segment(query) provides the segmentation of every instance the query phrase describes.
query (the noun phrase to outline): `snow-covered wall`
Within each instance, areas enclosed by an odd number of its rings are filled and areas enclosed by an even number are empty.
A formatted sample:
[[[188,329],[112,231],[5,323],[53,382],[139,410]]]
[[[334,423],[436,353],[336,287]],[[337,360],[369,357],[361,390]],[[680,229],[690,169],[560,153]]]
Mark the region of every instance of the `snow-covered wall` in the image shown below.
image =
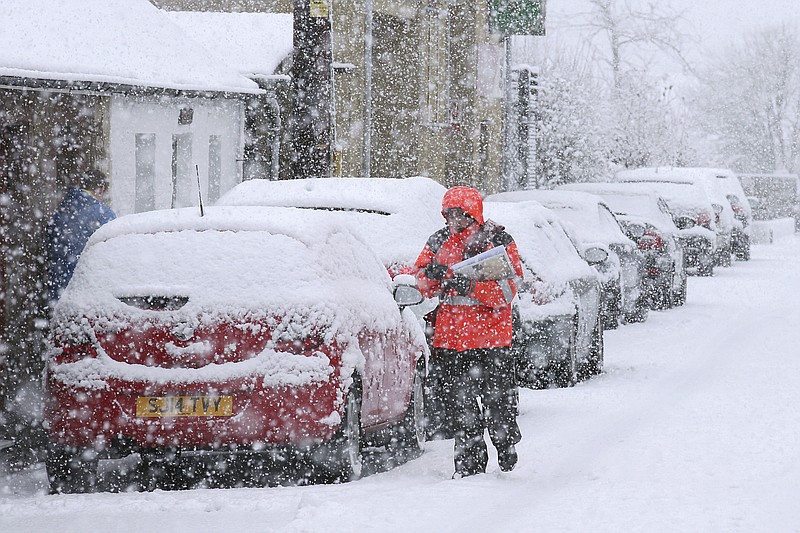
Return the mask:
[[[241,181],[241,166],[243,139],[244,101],[227,98],[181,98],[165,97],[135,98],[115,95],[112,99],[110,121],[111,205],[118,215],[160,209],[198,205],[198,170],[201,190],[205,203],[210,204],[222,194]]]

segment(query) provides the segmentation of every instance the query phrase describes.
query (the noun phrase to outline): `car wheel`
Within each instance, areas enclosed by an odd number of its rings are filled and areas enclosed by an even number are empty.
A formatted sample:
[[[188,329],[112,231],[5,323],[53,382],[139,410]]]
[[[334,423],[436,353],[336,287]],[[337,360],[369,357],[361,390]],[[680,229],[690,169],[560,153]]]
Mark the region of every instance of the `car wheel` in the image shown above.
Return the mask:
[[[568,353],[566,359],[556,362],[552,377],[551,382],[560,388],[571,387],[577,382],[577,337],[575,329],[573,327],[569,345]]]
[[[98,461],[94,450],[77,448],[59,448],[53,447],[48,450],[46,461],[46,467],[51,494],[74,493],[89,493],[95,491]]]
[[[588,362],[587,373],[590,376],[602,374],[604,362],[604,343],[602,321],[598,320],[592,333],[592,340]]]
[[[181,464],[179,451],[175,449],[153,449],[140,452],[140,461],[136,473],[136,483],[140,490],[151,492],[156,489],[169,490],[179,490],[188,488],[188,482]]]
[[[425,408],[424,395],[424,366],[421,361],[417,366],[415,373],[411,398],[405,417],[402,423],[398,425],[393,441],[397,443],[407,451],[412,452],[419,452],[423,450],[426,439]]]
[[[645,298],[641,298],[637,300],[637,301],[633,311],[629,313],[626,313],[624,318],[626,323],[640,323],[645,322],[648,316],[649,312],[649,306],[647,303]]]
[[[607,330],[616,329],[619,325],[619,320],[621,312],[621,292],[619,288],[615,287],[611,295],[607,300],[603,300],[601,307],[601,315],[603,322],[603,328]]]
[[[750,261],[750,243],[749,238],[744,238],[739,247],[737,247],[735,254],[738,260],[746,261]]]
[[[360,478],[363,469],[361,419],[361,386],[357,380],[350,389],[346,397],[342,421],[338,430],[330,440],[313,451],[311,459],[317,478],[324,482],[337,483],[342,483]]]
[[[701,256],[697,270],[698,275],[706,277],[713,276],[714,270],[714,260],[712,256],[704,255],[706,256]]]
[[[672,305],[677,307],[678,306],[683,306],[686,302],[688,281],[686,276],[684,276],[679,290],[672,294]]]
[[[670,308],[671,304],[669,281],[668,281],[663,284],[653,288],[650,299],[650,308],[654,310],[665,310]],[[667,278],[672,280],[672,275]]]

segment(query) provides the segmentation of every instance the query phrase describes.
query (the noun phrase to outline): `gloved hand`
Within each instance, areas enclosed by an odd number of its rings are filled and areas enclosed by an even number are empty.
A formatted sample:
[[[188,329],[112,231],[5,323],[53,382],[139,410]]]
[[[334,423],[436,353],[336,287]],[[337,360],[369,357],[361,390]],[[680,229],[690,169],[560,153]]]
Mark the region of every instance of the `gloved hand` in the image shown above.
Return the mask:
[[[454,290],[458,294],[463,296],[468,294],[472,287],[472,280],[460,274],[454,274],[454,277],[444,280],[443,285],[443,291]]]
[[[447,265],[441,264],[433,260],[424,268],[424,273],[427,278],[433,280],[443,280],[449,268]]]

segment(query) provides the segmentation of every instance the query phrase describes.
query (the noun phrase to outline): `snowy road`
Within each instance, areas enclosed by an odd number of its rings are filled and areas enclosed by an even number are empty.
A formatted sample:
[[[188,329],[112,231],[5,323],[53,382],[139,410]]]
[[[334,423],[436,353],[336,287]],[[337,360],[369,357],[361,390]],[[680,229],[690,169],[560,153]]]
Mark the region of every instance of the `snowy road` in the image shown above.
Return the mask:
[[[139,531],[379,532],[678,531],[800,531],[800,376],[800,238],[790,237],[770,246],[754,247],[753,260],[720,270],[714,278],[690,278],[688,303],[684,308],[651,314],[647,322],[606,332],[606,374],[568,390],[522,391],[520,423],[524,434],[517,470],[501,475],[492,454],[488,474],[452,481],[452,440],[429,443],[425,455],[400,467],[346,485],[57,496],[44,495],[45,481],[42,468],[7,479],[0,489],[0,531]]]

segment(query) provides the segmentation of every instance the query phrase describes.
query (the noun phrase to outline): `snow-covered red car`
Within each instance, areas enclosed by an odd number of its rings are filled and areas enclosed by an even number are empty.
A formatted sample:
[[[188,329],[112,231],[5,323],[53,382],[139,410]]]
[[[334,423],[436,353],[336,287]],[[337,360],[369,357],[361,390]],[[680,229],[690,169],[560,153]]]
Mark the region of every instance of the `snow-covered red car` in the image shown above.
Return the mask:
[[[202,216],[193,208],[125,216],[96,231],[85,249],[71,281],[55,309],[46,372],[45,419],[51,442],[46,466],[53,492],[91,490],[98,459],[138,451],[147,486],[170,464],[206,453],[253,456],[281,447],[307,455],[322,477],[347,480],[361,473],[360,447],[367,435],[392,435],[413,448],[423,443],[422,378],[416,365],[428,350],[414,314],[405,307],[422,299],[415,288],[395,283],[369,247],[329,213],[280,208],[212,207]]]

